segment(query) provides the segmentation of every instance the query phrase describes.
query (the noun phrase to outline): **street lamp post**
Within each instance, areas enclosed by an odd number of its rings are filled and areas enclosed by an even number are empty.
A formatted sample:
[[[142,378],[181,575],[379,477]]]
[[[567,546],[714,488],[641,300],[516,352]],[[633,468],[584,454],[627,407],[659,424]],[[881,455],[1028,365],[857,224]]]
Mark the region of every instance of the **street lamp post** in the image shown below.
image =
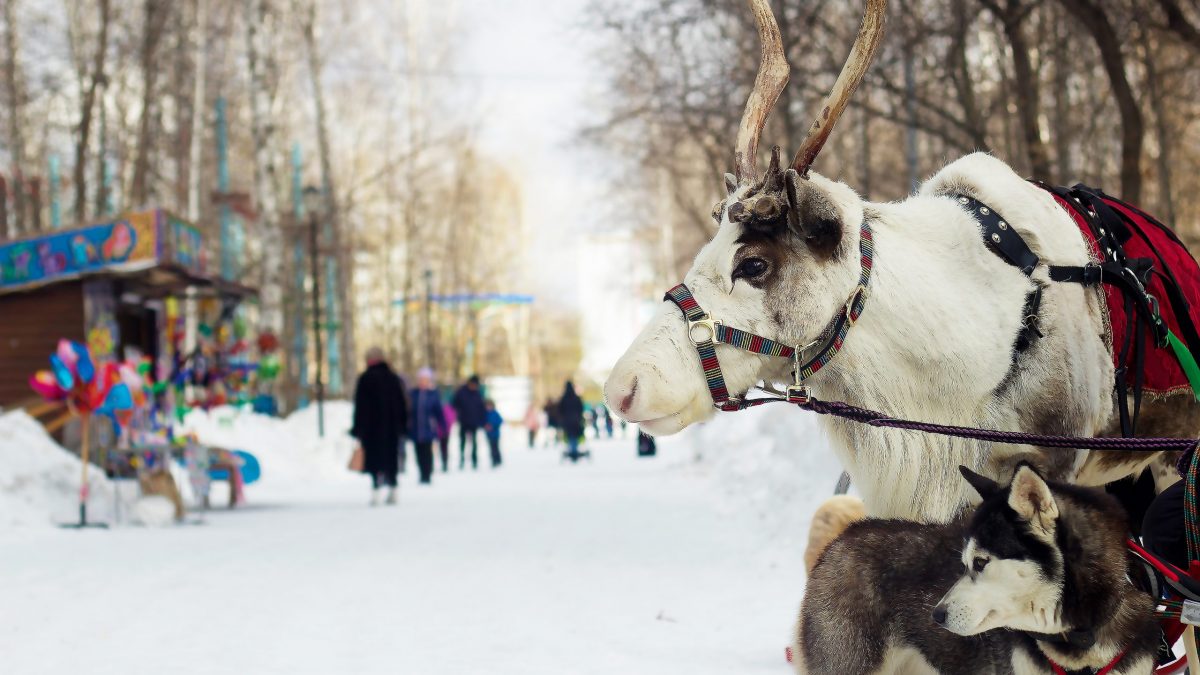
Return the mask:
[[[424,272],[425,289],[426,293],[424,311],[424,320],[426,351],[426,359],[429,367],[436,370],[431,324],[431,313],[433,297],[432,290],[432,270],[427,268]]]
[[[314,383],[317,406],[319,438],[324,436],[324,418],[323,409],[324,397],[323,364],[324,359],[321,326],[319,244],[318,232],[319,228],[318,216],[321,206],[321,193],[317,188],[309,186],[304,189],[304,205],[309,217],[309,240],[311,271],[312,325],[315,353],[315,376]]]

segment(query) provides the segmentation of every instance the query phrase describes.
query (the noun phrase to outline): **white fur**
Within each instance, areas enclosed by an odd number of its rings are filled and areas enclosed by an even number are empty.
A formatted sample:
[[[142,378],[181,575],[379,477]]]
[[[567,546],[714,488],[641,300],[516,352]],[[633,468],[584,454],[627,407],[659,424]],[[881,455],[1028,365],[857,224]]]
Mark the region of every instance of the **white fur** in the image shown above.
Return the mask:
[[[848,336],[841,353],[808,382],[818,399],[845,401],[903,418],[1013,430],[1039,406],[1061,407],[1073,433],[1090,436],[1103,428],[1111,414],[1112,363],[1104,340],[1103,303],[1097,292],[1075,284],[1048,283],[1042,302],[1043,333],[1038,357],[1023,364],[1019,375],[1002,394],[995,393],[1010,369],[1013,343],[1031,281],[982,245],[979,223],[945,193],[965,192],[999,209],[1047,264],[1084,264],[1090,259],[1086,243],[1069,216],[1045,192],[1021,179],[1004,163],[986,154],[974,154],[948,165],[910,198],[900,203],[868,204],[846,186],[815,175],[810,180],[834,203],[846,225],[836,262],[800,260],[803,273],[787,298],[771,297],[745,283],[729,284],[739,227],[724,217],[716,237],[701,250],[685,280],[703,309],[725,323],[797,346],[813,340],[854,289],[859,272],[858,225],[868,214],[875,240],[875,264],[864,314]],[[960,463],[999,479],[996,463],[1022,448],[875,428],[823,417],[836,453],[853,478],[872,515],[944,522],[972,499],[970,488],[957,476]],[[679,310],[667,302],[614,368],[605,390],[611,409],[653,434],[670,434],[712,415],[712,401]],[[717,351],[727,385],[735,396],[761,381],[785,381],[791,364],[720,345]],[[782,303],[787,309],[786,329],[774,328],[768,316]],[[621,409],[636,376],[637,389],[627,410]]]
[[[1060,581],[1046,578],[1034,561],[999,558],[979,548],[974,540],[969,540],[964,548],[962,561],[966,571],[938,603],[947,610],[945,628],[957,634],[967,636],[1002,627],[1010,629],[1052,634],[1068,630],[1061,623],[1060,601],[1063,591]],[[981,572],[976,572],[971,568],[977,558],[989,560]]]

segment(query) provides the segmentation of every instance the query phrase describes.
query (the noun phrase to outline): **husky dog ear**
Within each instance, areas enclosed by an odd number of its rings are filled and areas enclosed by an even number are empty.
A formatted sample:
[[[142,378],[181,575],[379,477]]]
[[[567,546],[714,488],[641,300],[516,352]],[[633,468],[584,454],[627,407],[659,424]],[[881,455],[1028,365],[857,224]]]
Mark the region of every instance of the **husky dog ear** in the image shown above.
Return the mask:
[[[974,472],[966,466],[960,465],[959,468],[960,472],[967,481],[984,500],[999,493],[1002,488],[997,482],[991,479]]]
[[[1029,464],[1021,464],[1013,479],[1010,489],[1008,504],[1018,515],[1044,534],[1052,536],[1059,513],[1055,499],[1048,486],[1041,476]]]
[[[793,169],[789,169],[784,172],[784,184],[788,205],[788,225],[792,232],[806,242],[811,249],[822,259],[832,257],[841,241],[844,229],[841,214],[828,194],[810,180],[802,177]]]

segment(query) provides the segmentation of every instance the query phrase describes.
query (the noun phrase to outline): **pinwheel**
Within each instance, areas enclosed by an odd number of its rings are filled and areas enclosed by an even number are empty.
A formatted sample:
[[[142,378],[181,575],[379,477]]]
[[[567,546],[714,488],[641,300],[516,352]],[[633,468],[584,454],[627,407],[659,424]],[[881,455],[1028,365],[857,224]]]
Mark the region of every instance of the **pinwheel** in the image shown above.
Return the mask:
[[[105,364],[98,369],[86,345],[64,339],[59,342],[55,351],[50,356],[51,369],[37,372],[30,380],[31,387],[48,401],[66,402],[70,414],[79,416],[82,420],[81,457],[81,485],[79,495],[80,521],[71,527],[88,527],[86,509],[88,494],[88,482],[87,478],[89,463],[91,414],[101,412],[111,416],[117,422],[118,411],[132,408],[132,402],[127,407],[121,392],[113,393],[114,385],[120,384],[119,374],[113,364]]]

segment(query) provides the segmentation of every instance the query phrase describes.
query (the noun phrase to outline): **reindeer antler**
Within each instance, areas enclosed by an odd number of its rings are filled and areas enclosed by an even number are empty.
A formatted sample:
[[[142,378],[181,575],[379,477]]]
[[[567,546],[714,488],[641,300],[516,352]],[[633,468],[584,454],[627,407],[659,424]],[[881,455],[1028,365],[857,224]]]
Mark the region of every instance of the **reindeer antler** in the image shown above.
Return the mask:
[[[854,45],[831,91],[824,101],[820,114],[814,122],[793,161],[791,167],[804,177],[830,134],[834,125],[844,110],[854,92],[862,80],[882,41],[886,20],[887,0],[867,0],[865,13]]]
[[[752,91],[749,95],[737,135],[735,150],[735,174],[739,183],[755,179],[757,175],[757,147],[766,119],[787,83],[790,71],[779,30],[768,0],[748,0],[758,28],[761,51],[759,68]]]

